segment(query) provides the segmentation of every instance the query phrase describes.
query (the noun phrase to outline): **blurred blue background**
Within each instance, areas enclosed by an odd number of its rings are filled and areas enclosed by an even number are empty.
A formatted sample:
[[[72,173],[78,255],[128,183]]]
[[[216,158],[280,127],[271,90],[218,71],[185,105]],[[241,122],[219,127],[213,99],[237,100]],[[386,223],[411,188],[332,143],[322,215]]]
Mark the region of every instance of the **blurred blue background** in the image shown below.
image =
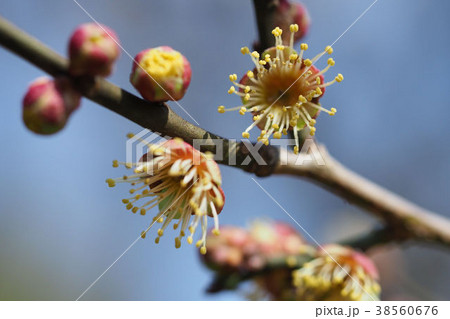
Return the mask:
[[[0,300],[74,300],[133,242],[150,221],[150,216],[137,216],[124,209],[121,200],[128,187],[108,188],[104,179],[122,175],[125,171],[111,168],[112,159],[125,159],[125,133],[139,131],[141,127],[85,99],[62,133],[44,138],[27,131],[21,120],[21,99],[29,83],[44,73],[0,47],[0,87],[2,99],[0,171]],[[328,89],[321,103],[339,108],[338,115],[332,118],[322,115],[317,125],[317,136],[335,157],[357,172],[417,203],[449,217],[450,153],[449,141],[450,93],[448,86],[450,38],[450,3],[445,0],[381,0],[335,44],[335,72],[343,72],[345,81]],[[250,120],[235,113],[217,114],[217,105],[236,106],[237,98],[226,93],[229,86],[228,74],[245,72],[250,66],[250,60],[239,52],[240,46],[252,44],[257,35],[251,0],[210,1],[206,0],[129,1],[79,0],[81,4],[99,21],[116,31],[125,49],[133,56],[143,48],[168,45],[182,52],[190,61],[193,71],[191,86],[181,104],[206,129],[231,138],[238,138]],[[83,300],[241,300],[243,294],[233,292],[211,295],[204,293],[212,274],[199,262],[197,249],[184,244],[180,250],[174,249],[171,233],[164,236],[158,246],[153,243],[154,229],[149,240],[141,240],[85,294]],[[331,194],[306,181],[288,177],[273,177],[258,180],[319,242],[326,243],[368,230],[376,221],[363,212]],[[450,299],[449,251],[417,246],[402,246],[403,250],[391,246],[375,252],[387,299]],[[0,1],[0,14],[62,54],[66,53],[67,39],[76,26],[90,20],[72,0]],[[221,216],[221,223],[245,226],[254,218],[265,216],[291,222],[288,216],[268,198],[245,172],[222,166],[227,202]],[[313,19],[307,39],[312,56],[334,40],[373,2],[369,0],[304,0]],[[134,93],[128,79],[132,61],[123,53],[111,81]],[[187,119],[186,114],[173,104],[174,111]]]

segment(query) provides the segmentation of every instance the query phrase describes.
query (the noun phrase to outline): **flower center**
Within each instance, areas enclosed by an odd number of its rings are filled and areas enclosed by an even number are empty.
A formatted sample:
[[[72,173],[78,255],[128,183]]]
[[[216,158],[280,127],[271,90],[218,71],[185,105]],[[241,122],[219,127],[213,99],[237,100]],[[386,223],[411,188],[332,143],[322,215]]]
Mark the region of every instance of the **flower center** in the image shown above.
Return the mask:
[[[157,79],[160,78],[164,78],[172,76],[174,77],[178,77],[182,76],[183,72],[183,61],[182,56],[179,52],[173,51],[166,51],[160,48],[156,48],[151,50],[150,50],[145,54],[140,63],[141,67],[147,71],[151,76]]]
[[[306,95],[307,91],[306,84],[302,78],[300,78],[301,73],[293,70],[290,72],[276,72],[272,72],[261,78],[262,90],[263,93],[262,98],[267,104],[282,108],[284,106],[288,106],[295,105],[298,101],[298,95]]]

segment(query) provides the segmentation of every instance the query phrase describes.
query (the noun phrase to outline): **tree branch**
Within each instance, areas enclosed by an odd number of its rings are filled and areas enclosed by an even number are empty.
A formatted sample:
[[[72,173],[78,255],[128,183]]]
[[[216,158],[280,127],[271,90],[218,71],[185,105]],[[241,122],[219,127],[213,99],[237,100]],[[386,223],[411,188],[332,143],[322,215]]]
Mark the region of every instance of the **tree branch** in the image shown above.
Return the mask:
[[[396,229],[388,227],[379,227],[374,229],[369,232],[349,238],[343,240],[338,242],[341,245],[348,246],[365,252],[374,247],[385,244],[396,242],[400,242],[403,240],[398,236],[396,234]]]
[[[254,270],[244,269],[239,269],[223,270],[215,273],[215,275],[207,290],[208,293],[216,293],[225,290],[235,290],[242,282],[279,270],[292,271],[299,268],[304,264],[312,259],[314,257],[309,254],[300,254],[295,257],[291,255],[286,257],[281,256],[267,260],[267,264],[261,269]],[[294,262],[292,262],[292,258],[288,263],[288,257],[294,258]]]
[[[168,105],[161,103],[153,103],[139,98],[102,78],[79,77],[81,78],[71,78],[74,84],[85,97],[113,111],[150,130],[173,137],[180,137],[192,144],[195,139],[204,139],[206,144],[201,147],[201,151],[215,151],[217,143],[223,142],[223,153],[219,163],[240,168],[259,176],[267,176],[273,174],[288,174],[307,178],[355,204],[379,216],[394,232],[393,240],[415,239],[415,240],[442,244],[450,247],[450,221],[415,205],[356,174],[343,166],[329,155],[323,147],[321,153],[326,165],[308,162],[302,165],[296,165],[297,155],[271,146],[262,146],[258,151],[265,163],[261,165],[252,155],[249,164],[242,164],[250,153],[245,144],[222,138],[186,121],[173,112]],[[67,69],[68,61],[37,40],[0,17],[0,44],[44,71],[53,76],[69,76]],[[231,165],[229,159],[230,155],[236,155],[236,165]]]
[[[259,42],[257,48],[261,51],[274,45],[273,36],[271,32],[275,26],[273,20],[274,22],[274,15],[276,11],[278,4],[279,0],[253,0],[253,3],[255,11],[258,31],[259,37]]]
[[[68,61],[39,41],[10,23],[0,16],[0,44],[11,51],[54,77],[63,76],[70,78],[77,89],[87,98],[109,109],[142,126],[160,134],[172,137],[180,137],[191,145],[194,140],[202,140],[201,151],[209,151],[219,156],[216,161],[222,164],[228,165],[230,157],[235,157],[236,166],[258,176],[267,176],[272,173],[278,160],[278,149],[272,146],[262,146],[259,150],[259,154],[268,165],[258,165],[252,155],[248,164],[242,164],[249,155],[249,151],[245,144],[222,138],[188,122],[173,112],[167,104],[150,102],[136,96],[100,77],[70,77],[68,70]],[[216,147],[219,143],[223,145],[222,154],[217,154]]]
[[[350,202],[371,212],[377,216],[394,231],[392,239],[402,240],[413,239],[420,241],[440,243],[450,247],[450,221],[412,203],[351,171],[329,155],[323,145],[320,149],[320,154],[326,165],[319,165],[311,161],[302,165],[296,165],[297,157],[292,153],[280,150],[281,163],[273,173],[305,177],[326,188],[337,195],[346,199]]]

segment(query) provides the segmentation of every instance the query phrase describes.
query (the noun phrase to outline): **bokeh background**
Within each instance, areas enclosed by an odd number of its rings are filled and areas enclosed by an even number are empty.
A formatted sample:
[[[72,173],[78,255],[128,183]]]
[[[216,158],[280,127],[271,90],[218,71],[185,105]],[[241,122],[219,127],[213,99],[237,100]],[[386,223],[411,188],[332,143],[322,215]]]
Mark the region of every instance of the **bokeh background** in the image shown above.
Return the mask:
[[[51,137],[41,137],[27,131],[21,120],[21,99],[30,81],[44,74],[40,71],[0,47],[0,90],[2,98],[0,176],[0,300],[74,300],[133,242],[150,221],[150,216],[137,216],[124,209],[121,199],[128,187],[107,188],[105,178],[124,175],[125,170],[112,168],[111,160],[125,158],[125,133],[140,131],[139,126],[87,100],[61,133]],[[317,125],[317,138],[326,145],[335,157],[359,173],[419,204],[450,217],[449,203],[450,169],[449,124],[450,24],[450,3],[445,0],[381,0],[334,45],[336,65],[332,71],[344,73],[345,81],[330,88],[322,100],[323,104],[337,107],[339,112],[333,119],[322,115]],[[147,47],[168,45],[182,52],[189,60],[193,69],[192,84],[181,104],[204,128],[231,138],[238,138],[250,119],[230,113],[218,115],[217,105],[236,105],[238,99],[225,93],[229,86],[228,74],[245,72],[250,66],[250,60],[239,52],[240,46],[252,44],[257,34],[251,0],[234,0],[222,1],[196,0],[138,1],[78,0],[97,20],[116,30],[125,49],[133,55]],[[173,236],[166,234],[158,246],[153,243],[154,230],[147,240],[141,240],[85,294],[83,300],[242,300],[242,293],[232,292],[210,295],[204,293],[212,274],[199,262],[197,249],[185,244],[177,251],[173,246]],[[377,222],[364,212],[310,183],[290,177],[274,177],[258,180],[319,242],[326,243],[369,230]],[[380,268],[386,299],[411,299],[438,300],[450,298],[450,254],[444,250],[419,246],[390,246],[373,253]],[[67,39],[76,26],[90,20],[72,0],[0,1],[0,14],[62,54],[66,53]],[[250,175],[229,167],[222,167],[227,202],[220,223],[246,226],[253,218],[266,217],[291,222],[288,216],[251,180]],[[309,54],[314,55],[332,42],[371,4],[373,0],[304,0],[312,18],[311,30],[306,39],[310,47]],[[123,53],[111,81],[135,93],[128,81],[131,60]],[[183,111],[173,104],[174,110],[187,119]]]

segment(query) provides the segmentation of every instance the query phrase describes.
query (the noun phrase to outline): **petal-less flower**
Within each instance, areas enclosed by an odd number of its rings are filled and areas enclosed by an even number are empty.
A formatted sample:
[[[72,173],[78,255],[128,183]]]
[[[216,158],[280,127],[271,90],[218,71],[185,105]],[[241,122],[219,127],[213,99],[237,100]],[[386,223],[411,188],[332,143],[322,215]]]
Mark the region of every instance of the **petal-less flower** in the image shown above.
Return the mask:
[[[208,154],[201,153],[179,138],[175,138],[162,144],[148,144],[149,152],[137,164],[113,162],[113,167],[117,167],[121,164],[128,168],[134,168],[134,174],[120,178],[105,180],[111,188],[120,182],[132,183],[133,188],[129,191],[132,197],[123,199],[126,208],[134,213],[139,211],[141,215],[145,215],[148,210],[159,205],[159,213],[154,217],[153,222],[149,228],[156,222],[161,223],[155,242],[158,243],[168,225],[174,220],[178,220],[172,227],[176,229],[181,225],[179,235],[175,240],[175,247],[179,248],[181,244],[181,239],[185,236],[187,228],[191,234],[186,239],[190,245],[193,241],[193,236],[200,223],[203,234],[196,244],[202,254],[206,254],[207,216],[213,217],[214,221],[213,233],[219,235],[218,215],[224,206],[224,196],[221,186],[222,179],[218,165]],[[142,233],[142,238],[146,235],[147,230]],[[133,134],[129,134],[128,138],[133,138]]]
[[[363,300],[367,301],[379,299],[380,287],[377,282],[378,278],[378,273],[372,261],[366,256],[348,247],[336,245],[327,245],[318,253],[318,257],[307,263],[293,273],[294,285],[298,288],[297,293],[300,300],[348,300],[350,301]]]
[[[290,28],[290,38],[289,45],[283,45],[281,36],[283,31],[277,27],[272,32],[275,37],[275,47],[268,49],[261,56],[257,51],[250,52],[247,46],[240,49],[243,54],[249,54],[256,68],[247,72],[238,84],[236,74],[232,74],[228,77],[233,84],[228,91],[229,94],[236,94],[241,97],[243,104],[239,106],[227,109],[223,105],[218,107],[219,113],[238,110],[241,115],[252,112],[253,122],[242,134],[242,138],[250,138],[249,131],[256,126],[262,129],[258,139],[267,145],[271,136],[275,138],[281,138],[282,134],[287,135],[287,130],[293,130],[296,144],[293,151],[298,154],[299,148],[298,132],[307,126],[313,136],[315,132],[316,118],[321,110],[333,116],[336,112],[336,108],[326,109],[320,105],[319,100],[325,92],[325,88],[332,84],[343,80],[342,74],[338,74],[334,80],[325,83],[323,74],[336,63],[332,58],[328,59],[326,67],[322,70],[317,69],[313,64],[325,54],[334,52],[331,46],[327,46],[325,50],[312,59],[304,59],[304,52],[309,48],[305,42],[301,44],[299,54],[294,49],[294,35],[299,29],[298,25],[292,24]]]

